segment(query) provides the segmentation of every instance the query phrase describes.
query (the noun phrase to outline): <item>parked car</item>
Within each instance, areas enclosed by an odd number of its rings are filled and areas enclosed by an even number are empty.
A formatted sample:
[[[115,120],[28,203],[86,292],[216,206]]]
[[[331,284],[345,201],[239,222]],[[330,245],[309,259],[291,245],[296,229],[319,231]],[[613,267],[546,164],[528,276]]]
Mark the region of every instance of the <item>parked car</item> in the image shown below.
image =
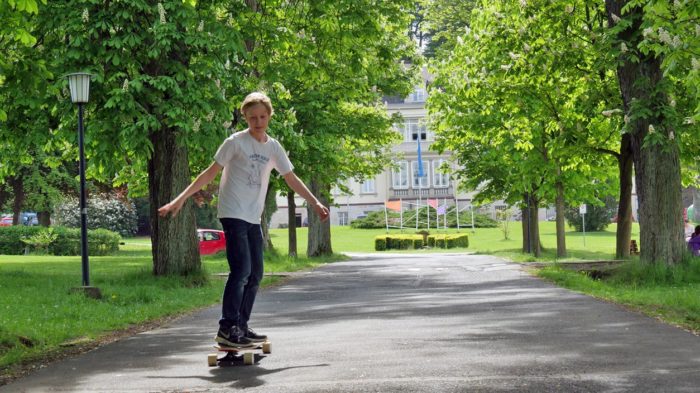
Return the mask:
[[[13,222],[13,217],[10,215],[5,215],[0,218],[0,226],[11,226]]]
[[[199,242],[199,249],[200,255],[208,255],[215,254],[221,251],[226,251],[226,241],[224,232],[220,230],[206,229],[197,229],[198,236]]]

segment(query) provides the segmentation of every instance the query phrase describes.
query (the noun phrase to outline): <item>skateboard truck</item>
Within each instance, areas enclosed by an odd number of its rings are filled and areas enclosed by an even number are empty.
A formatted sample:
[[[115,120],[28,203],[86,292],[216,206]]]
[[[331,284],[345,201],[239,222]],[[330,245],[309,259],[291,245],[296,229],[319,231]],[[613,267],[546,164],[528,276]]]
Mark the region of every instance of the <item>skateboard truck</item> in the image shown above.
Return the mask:
[[[238,348],[219,345],[215,345],[214,348],[218,351],[215,353],[210,353],[208,356],[208,366],[213,367],[219,365],[223,361],[233,361],[240,358],[239,354],[242,354],[244,365],[251,365],[255,364],[255,355],[258,351],[262,351],[263,354],[271,354],[271,344],[268,340],[264,342],[258,343],[254,346]],[[219,358],[218,352],[226,352],[226,356]]]

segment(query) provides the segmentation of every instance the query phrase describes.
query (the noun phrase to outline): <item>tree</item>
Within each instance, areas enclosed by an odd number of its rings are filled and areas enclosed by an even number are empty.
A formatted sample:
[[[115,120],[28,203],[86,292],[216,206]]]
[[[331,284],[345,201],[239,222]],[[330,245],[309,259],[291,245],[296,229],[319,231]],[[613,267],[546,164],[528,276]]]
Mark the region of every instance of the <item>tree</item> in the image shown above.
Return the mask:
[[[597,157],[599,149],[611,149],[611,121],[600,113],[610,95],[605,86],[613,75],[600,74],[593,64],[598,60],[587,31],[591,9],[583,2],[567,5],[560,3],[530,1],[526,3],[513,1],[495,4],[486,4],[472,13],[470,26],[455,40],[453,53],[435,60],[437,78],[429,102],[429,110],[439,137],[436,148],[453,151],[459,161],[464,185],[478,191],[479,197],[486,200],[503,199],[510,203],[522,200],[524,207],[524,250],[539,252],[539,246],[536,211],[541,202],[555,204],[557,212],[557,253],[560,258],[566,255],[564,210],[566,205],[594,199],[594,190],[606,183],[589,181],[611,177],[610,162]]]
[[[630,135],[639,205],[640,239],[641,261],[675,264],[681,261],[685,252],[682,218],[680,152],[678,140],[684,137],[673,94],[672,73],[685,62],[692,67],[693,58],[676,49],[682,47],[692,53],[698,46],[697,40],[683,40],[692,36],[687,27],[695,25],[699,12],[697,5],[656,1],[643,2],[606,0],[606,7],[611,34],[617,44],[619,60],[617,71],[621,93],[623,99],[626,124],[625,132]],[[688,84],[697,87],[697,77],[690,71],[685,79]],[[698,108],[689,119],[692,124],[698,116]],[[668,30],[680,33],[674,36]],[[697,93],[694,98],[697,103]]]
[[[250,33],[245,42],[252,42],[248,66],[254,71],[255,78],[248,81],[250,87],[266,90],[275,103],[276,117],[284,113],[290,121],[271,125],[271,132],[288,150],[297,174],[309,184],[311,191],[329,205],[329,191],[333,185],[352,177],[360,177],[379,172],[388,161],[385,149],[396,137],[391,128],[392,123],[379,103],[383,94],[408,93],[412,80],[411,68],[402,67],[399,60],[412,58],[414,49],[406,34],[411,1],[388,2],[368,0],[349,2],[327,1],[309,2],[266,2],[253,10],[243,31]],[[313,256],[332,252],[329,223],[318,223],[314,214],[310,214],[310,233],[307,254]],[[294,205],[290,202],[290,249],[294,250]],[[288,201],[293,201],[293,194],[287,192]]]
[[[208,164],[215,149],[227,133],[222,124],[230,119],[229,97],[237,97],[240,74],[238,60],[243,44],[235,21],[219,17],[226,2],[160,1],[131,0],[120,2],[91,1],[76,3],[50,2],[39,24],[46,37],[56,76],[80,69],[94,74],[87,114],[86,150],[89,177],[119,186],[127,183],[133,196],[148,193],[150,200],[154,274],[190,274],[200,268],[192,205],[188,202],[182,212],[174,219],[159,219],[156,209],[171,200],[190,183],[190,165],[195,170]],[[59,112],[71,113],[65,95]],[[62,132],[70,121],[64,118]],[[59,79],[56,84],[66,86]]]

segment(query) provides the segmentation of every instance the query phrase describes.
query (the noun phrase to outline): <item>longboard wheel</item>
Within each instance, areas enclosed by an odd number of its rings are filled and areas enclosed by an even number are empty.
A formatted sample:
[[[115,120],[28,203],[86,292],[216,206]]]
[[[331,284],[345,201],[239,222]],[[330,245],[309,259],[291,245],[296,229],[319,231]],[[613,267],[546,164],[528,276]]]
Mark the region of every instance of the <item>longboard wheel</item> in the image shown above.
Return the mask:
[[[245,353],[244,354],[244,364],[247,365],[253,365],[255,362],[254,352],[247,352]]]
[[[210,367],[214,367],[217,366],[218,362],[218,355],[215,353],[213,353],[208,355],[208,364]]]
[[[262,352],[265,354],[270,354],[271,352],[271,343],[269,342],[264,342],[262,345]]]

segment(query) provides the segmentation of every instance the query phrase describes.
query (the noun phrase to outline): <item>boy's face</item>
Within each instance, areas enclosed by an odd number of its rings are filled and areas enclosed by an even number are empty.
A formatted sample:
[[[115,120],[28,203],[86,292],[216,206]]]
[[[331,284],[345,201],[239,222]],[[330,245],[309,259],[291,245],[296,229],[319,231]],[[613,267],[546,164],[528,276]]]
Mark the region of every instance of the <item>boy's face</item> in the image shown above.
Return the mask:
[[[244,114],[245,119],[248,125],[250,130],[257,133],[265,132],[267,130],[270,119],[270,115],[267,110],[266,106],[262,104],[256,104],[247,108]]]

